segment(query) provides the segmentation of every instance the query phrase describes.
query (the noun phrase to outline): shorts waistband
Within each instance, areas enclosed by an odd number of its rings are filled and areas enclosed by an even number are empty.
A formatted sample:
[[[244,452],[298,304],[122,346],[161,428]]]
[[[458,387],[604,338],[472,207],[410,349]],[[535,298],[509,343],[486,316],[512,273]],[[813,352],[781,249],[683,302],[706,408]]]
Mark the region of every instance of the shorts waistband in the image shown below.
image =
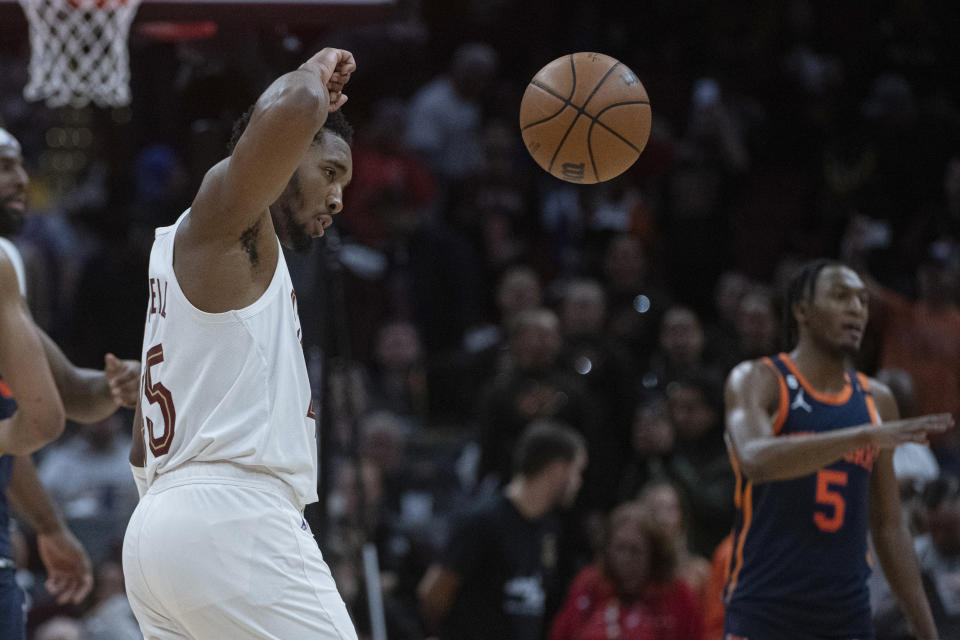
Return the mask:
[[[294,489],[280,478],[269,473],[229,462],[191,462],[156,475],[149,487],[148,493],[158,492],[177,486],[196,483],[227,484],[252,487],[276,493],[284,497],[301,512],[304,508]]]

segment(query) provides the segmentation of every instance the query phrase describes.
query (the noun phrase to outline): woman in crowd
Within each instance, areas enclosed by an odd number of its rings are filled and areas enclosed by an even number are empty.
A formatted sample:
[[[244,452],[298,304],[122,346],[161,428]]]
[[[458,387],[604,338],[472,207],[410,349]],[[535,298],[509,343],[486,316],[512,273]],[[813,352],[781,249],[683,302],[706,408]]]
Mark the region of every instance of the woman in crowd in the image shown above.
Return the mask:
[[[672,546],[652,520],[641,503],[634,501],[621,504],[610,515],[605,543],[599,561],[581,570],[572,584],[564,604],[554,620],[549,640],[604,640],[614,638],[622,640],[702,640],[702,616],[698,599],[686,584],[675,576],[675,558]]]

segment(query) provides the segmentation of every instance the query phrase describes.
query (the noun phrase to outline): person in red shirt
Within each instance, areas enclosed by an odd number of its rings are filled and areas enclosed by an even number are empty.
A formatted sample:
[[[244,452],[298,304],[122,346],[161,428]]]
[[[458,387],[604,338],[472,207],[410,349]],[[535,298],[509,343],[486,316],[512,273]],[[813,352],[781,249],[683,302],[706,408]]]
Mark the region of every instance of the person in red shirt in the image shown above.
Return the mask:
[[[674,575],[675,559],[668,540],[653,524],[647,512],[640,503],[634,501],[621,504],[610,515],[606,539],[599,561],[583,569],[573,581],[564,604],[554,619],[550,640],[703,640],[702,615],[697,598],[688,586]]]

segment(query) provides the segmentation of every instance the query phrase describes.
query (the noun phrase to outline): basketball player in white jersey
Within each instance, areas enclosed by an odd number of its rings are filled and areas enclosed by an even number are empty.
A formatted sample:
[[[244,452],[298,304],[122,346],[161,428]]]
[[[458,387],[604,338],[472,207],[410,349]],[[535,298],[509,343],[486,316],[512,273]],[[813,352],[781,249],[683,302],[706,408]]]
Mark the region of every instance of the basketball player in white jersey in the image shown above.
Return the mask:
[[[190,208],[170,227],[158,229],[149,262],[149,300],[143,344],[143,379],[131,462],[144,494],[128,526],[122,555],[128,596],[146,639],[356,639],[356,634],[343,601],[302,514],[303,506],[318,500],[316,429],[300,335],[296,298],[281,248],[309,248],[310,238],[321,236],[342,208],[342,193],[352,176],[351,131],[338,110],[347,99],[341,91],[356,67],[352,53],[324,48],[297,69],[274,80],[238,127],[241,133],[230,156],[209,169]]]

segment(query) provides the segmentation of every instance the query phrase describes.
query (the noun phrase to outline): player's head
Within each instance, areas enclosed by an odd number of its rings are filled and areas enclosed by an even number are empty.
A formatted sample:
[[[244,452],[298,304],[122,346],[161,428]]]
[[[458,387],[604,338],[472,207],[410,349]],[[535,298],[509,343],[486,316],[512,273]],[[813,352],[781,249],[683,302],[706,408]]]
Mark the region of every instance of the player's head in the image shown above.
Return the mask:
[[[539,420],[530,424],[521,435],[514,451],[514,469],[516,474],[527,479],[543,479],[553,490],[553,503],[558,506],[570,507],[575,500],[582,483],[582,475],[587,463],[587,455],[586,444],[583,436],[569,426],[543,420]]]
[[[17,139],[4,128],[0,128],[0,236],[9,236],[18,233],[22,227],[26,210],[28,176],[23,165],[21,147]]]
[[[315,136],[311,146],[280,196],[269,208],[278,236],[285,247],[299,251],[309,250],[311,238],[323,236],[323,230],[332,224],[333,217],[343,209],[343,191],[352,178],[352,155],[350,146],[353,138],[353,129],[340,111],[329,113],[325,123]],[[229,147],[231,153],[245,130],[253,111],[253,106],[235,123],[233,134]]]
[[[788,286],[785,308],[788,339],[791,345],[808,340],[826,352],[842,357],[854,356],[859,350],[868,319],[868,295],[866,285],[856,272],[841,263],[830,260],[814,260],[803,265]]]

